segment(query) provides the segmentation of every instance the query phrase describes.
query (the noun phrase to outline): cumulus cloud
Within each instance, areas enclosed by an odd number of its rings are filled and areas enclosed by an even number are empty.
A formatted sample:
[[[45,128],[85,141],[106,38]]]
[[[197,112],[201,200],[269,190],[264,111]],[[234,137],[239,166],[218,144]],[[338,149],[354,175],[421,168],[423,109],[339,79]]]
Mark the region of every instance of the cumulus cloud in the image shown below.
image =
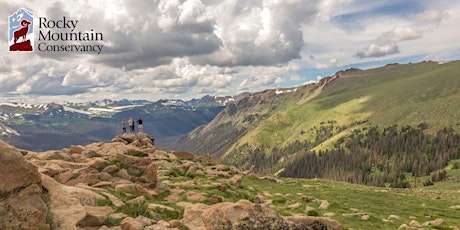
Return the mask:
[[[424,11],[417,14],[413,14],[409,17],[417,23],[420,24],[438,24],[444,19],[448,17],[448,14],[445,12],[441,12],[433,9],[429,9],[429,10]]]
[[[255,91],[291,85],[293,81],[304,81],[306,72],[312,76],[327,74],[327,70],[356,61],[352,56],[363,58],[381,57],[402,52],[412,47],[412,54],[420,53],[420,47],[430,47],[430,51],[446,50],[458,41],[452,32],[456,30],[459,8],[458,3],[430,9],[430,4],[410,3],[418,6],[403,12],[388,13],[388,9],[395,1],[376,2],[357,0],[200,0],[112,0],[109,5],[106,0],[73,0],[71,5],[62,0],[47,3],[34,1],[20,2],[5,1],[0,8],[0,18],[4,18],[25,5],[36,15],[58,20],[65,16],[72,19],[78,19],[77,31],[92,30],[103,33],[104,40],[99,42],[104,48],[100,55],[86,54],[36,52],[25,54],[5,52],[0,52],[0,95],[34,99],[43,98],[47,100],[66,98],[80,100],[99,98],[146,98],[155,99],[173,97],[187,98],[201,96],[206,93],[214,93],[230,95],[243,91]],[[6,20],[0,20],[0,31],[8,31]],[[8,50],[6,39],[0,39],[0,50]],[[440,33],[434,32],[434,27],[442,29]],[[426,42],[428,34],[432,40]]]
[[[358,51],[355,55],[356,57],[363,58],[377,57],[381,57],[397,53],[399,52],[399,48],[394,41],[393,43],[377,44],[371,44],[366,48],[363,50]]]
[[[396,26],[393,30],[383,33],[378,37],[376,42],[369,45],[364,49],[359,51],[354,55],[357,57],[362,58],[381,57],[398,53],[400,52],[398,47],[397,42],[417,39],[422,36],[422,32],[407,26]]]

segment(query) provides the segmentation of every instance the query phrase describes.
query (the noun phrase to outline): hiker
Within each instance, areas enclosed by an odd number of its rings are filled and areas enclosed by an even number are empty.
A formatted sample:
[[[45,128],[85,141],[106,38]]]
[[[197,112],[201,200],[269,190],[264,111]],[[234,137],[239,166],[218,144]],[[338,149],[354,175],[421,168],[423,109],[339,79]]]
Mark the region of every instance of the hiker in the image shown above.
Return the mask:
[[[130,117],[128,121],[128,124],[130,128],[130,132],[133,133],[134,133],[134,122],[132,118]]]
[[[126,121],[124,118],[122,121],[122,126],[123,134],[126,134]]]
[[[143,133],[143,123],[142,118],[139,118],[137,122],[138,124],[138,131],[139,133]]]
[[[152,145],[155,145],[154,142],[155,139],[153,133],[150,138],[152,142]]]

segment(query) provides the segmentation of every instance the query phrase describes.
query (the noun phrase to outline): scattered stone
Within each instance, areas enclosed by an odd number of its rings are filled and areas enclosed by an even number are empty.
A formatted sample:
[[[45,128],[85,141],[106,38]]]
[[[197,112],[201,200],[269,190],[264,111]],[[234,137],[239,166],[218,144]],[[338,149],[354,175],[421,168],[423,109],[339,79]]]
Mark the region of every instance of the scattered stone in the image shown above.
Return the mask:
[[[438,225],[442,224],[444,221],[443,219],[439,218],[431,221],[428,221],[422,224],[423,226]]]
[[[406,229],[410,227],[406,224],[404,224],[400,225],[397,229],[398,230],[408,230]]]
[[[310,196],[302,196],[301,199],[306,202],[318,202],[318,199],[315,198]]]
[[[128,217],[125,213],[113,213],[108,216],[111,218],[116,219],[120,219]]]
[[[369,220],[370,216],[371,215],[366,214],[361,216],[361,220]]]
[[[216,165],[217,163],[217,161],[209,154],[211,153],[209,153],[204,156],[199,156],[197,159],[199,162],[211,165]]]
[[[171,227],[174,228],[180,229],[184,229],[184,225],[178,220],[172,220],[169,222]]]
[[[418,221],[414,220],[412,220],[409,222],[409,226],[416,227],[421,227],[421,225]]]
[[[255,165],[252,165],[249,170],[249,173],[247,174],[256,174],[256,172]]]
[[[70,152],[70,154],[77,154],[81,155],[83,151],[82,147],[73,145],[72,144],[69,148]]]
[[[308,205],[306,205],[306,210],[305,208],[306,212],[311,211],[316,209]]]
[[[330,204],[329,203],[327,200],[322,200],[320,206],[317,208],[323,210],[328,208]]]
[[[116,173],[116,177],[117,176],[121,178],[126,180],[130,180],[131,178],[131,177],[126,169],[121,169]]]
[[[163,199],[164,201],[171,202],[176,202],[180,201],[181,197],[177,194],[172,194],[170,195],[169,195]]]
[[[107,181],[101,181],[97,183],[91,186],[95,187],[100,187],[109,186],[109,187],[114,183]]]
[[[287,206],[289,207],[287,208],[294,209],[299,207],[302,205],[298,202],[295,203]]]
[[[172,208],[168,206],[162,205],[160,204],[150,203],[148,206],[149,209],[156,209],[162,212],[166,210],[170,211],[174,211],[174,208]]]
[[[217,203],[221,203],[223,201],[223,197],[213,194],[212,196],[208,198],[208,202],[206,202],[210,205],[217,204]]]
[[[86,215],[83,220],[79,221],[80,222],[76,225],[83,227],[90,226],[102,226],[106,220],[107,216],[113,212],[112,208],[111,208],[107,206],[84,206],[86,213]]]
[[[113,174],[119,171],[119,168],[115,165],[110,165],[106,167],[101,171],[109,174]]]
[[[119,190],[124,192],[137,194],[150,197],[150,194],[145,188],[138,184],[130,183],[132,184],[120,184],[116,186],[115,187],[116,190]]]
[[[185,160],[194,160],[196,156],[195,155],[195,154],[187,152],[177,152],[173,151],[172,154],[174,154],[178,159]]]
[[[217,186],[217,189],[220,191],[225,193],[227,190],[227,186],[223,184],[221,184]]]
[[[238,175],[234,175],[231,179],[230,177],[230,182],[238,186],[239,187],[241,187],[242,179],[242,175],[240,174],[236,174]]]
[[[401,219],[399,216],[395,215],[391,215],[386,218],[389,220],[393,220],[400,221]]]
[[[112,203],[115,207],[120,207],[124,205],[124,204],[125,203],[120,200],[115,196],[107,192],[103,192],[102,194],[103,194],[109,198]]]
[[[197,193],[193,191],[189,191],[188,193],[187,191],[187,199],[190,200],[195,200],[202,201],[206,199],[206,197],[205,197],[201,194]]]
[[[87,158],[93,158],[100,157],[102,156],[95,151],[95,150],[90,149],[88,150],[83,150],[82,155]]]
[[[158,180],[158,176],[157,167],[155,163],[153,162],[149,164],[145,171],[147,178],[148,183],[149,181],[149,186],[151,189],[155,189],[157,186]]]
[[[132,199],[126,202],[126,203],[131,204],[144,204],[146,200],[145,196],[139,196],[139,197]]]
[[[143,229],[147,230],[171,230],[171,224],[165,221],[161,220],[159,221],[154,225],[148,226]]]
[[[313,217],[305,216],[303,217],[288,217],[287,219],[295,223],[296,224],[295,229],[318,229],[337,230],[342,230],[343,226],[338,222],[337,221],[326,218],[320,217]]]
[[[460,209],[460,205],[456,205],[454,206],[450,206],[451,209]]]
[[[326,217],[332,217],[336,216],[336,213],[332,212],[326,212],[328,213],[324,213],[323,216]]]
[[[144,227],[143,223],[139,220],[135,219],[131,217],[126,217],[128,218],[123,219],[120,224],[122,230],[143,230],[144,228]]]
[[[343,214],[342,215],[342,216],[347,217],[361,216],[361,214],[359,213],[345,213]]]
[[[265,203],[264,202],[263,196],[262,196],[258,194],[254,196],[254,203],[259,204]]]

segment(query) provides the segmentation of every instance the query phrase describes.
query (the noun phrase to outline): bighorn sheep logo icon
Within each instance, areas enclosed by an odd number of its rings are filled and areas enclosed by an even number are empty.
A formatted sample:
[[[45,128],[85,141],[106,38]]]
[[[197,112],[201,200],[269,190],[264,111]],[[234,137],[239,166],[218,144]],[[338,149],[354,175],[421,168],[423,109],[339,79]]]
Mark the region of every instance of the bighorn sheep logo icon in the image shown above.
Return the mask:
[[[16,45],[17,40],[22,37],[23,39],[23,41],[25,41],[28,30],[29,24],[31,24],[32,23],[26,20],[22,20],[21,23],[22,28],[18,29],[19,30],[14,31],[14,42]]]
[[[33,13],[27,10],[20,8],[16,12],[9,16],[9,51],[33,51],[34,42]]]

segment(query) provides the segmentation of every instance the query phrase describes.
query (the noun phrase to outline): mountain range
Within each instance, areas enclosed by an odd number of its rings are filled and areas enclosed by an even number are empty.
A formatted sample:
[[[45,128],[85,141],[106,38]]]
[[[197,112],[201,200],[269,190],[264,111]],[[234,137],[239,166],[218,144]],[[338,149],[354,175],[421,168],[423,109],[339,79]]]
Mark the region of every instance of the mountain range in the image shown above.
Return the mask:
[[[178,100],[161,100],[154,102],[143,100],[105,100],[83,103],[75,103],[69,102],[40,104],[36,105],[23,103],[0,103],[0,138],[20,148],[37,151],[63,148],[72,144],[86,144],[101,141],[106,142],[115,135],[122,132],[121,127],[121,120],[131,117],[135,120],[142,118],[144,122],[144,131],[154,136],[159,146],[168,146],[169,141],[177,136],[183,135],[197,127],[210,121],[223,109],[226,104],[234,99],[230,97],[225,97],[205,96],[205,97],[188,101]]]
[[[39,150],[56,149],[73,144],[85,144],[98,141],[106,141],[116,134],[121,132],[120,121],[131,116],[135,120],[142,116],[146,133],[154,135],[157,146],[175,150],[188,151],[202,155],[209,154],[224,163],[248,169],[254,164],[260,172],[291,177],[324,178],[380,186],[387,184],[399,187],[408,186],[404,175],[425,176],[447,165],[449,160],[460,158],[459,144],[460,112],[456,105],[460,105],[460,61],[444,62],[425,61],[420,63],[394,64],[367,70],[352,68],[340,71],[332,76],[323,78],[318,82],[291,88],[275,89],[224,97],[208,96],[190,101],[174,100],[160,100],[156,102],[141,100],[133,101],[125,100],[119,101],[105,100],[88,103],[56,103],[37,105],[3,103],[0,108],[2,138],[19,148]],[[303,169],[308,165],[310,172]],[[399,164],[388,164],[395,161]]]
[[[179,140],[174,144],[177,148],[202,154],[210,153],[222,162],[249,169],[253,164],[261,171],[292,177],[325,178],[381,186],[388,183],[398,186],[405,186],[404,173],[424,176],[446,165],[448,160],[460,158],[460,138],[458,132],[460,128],[460,76],[460,60],[446,63],[428,61],[419,63],[399,64],[390,64],[382,67],[366,70],[351,68],[322,79],[317,83],[286,89],[275,89],[249,94],[229,105],[209,123],[194,130]],[[453,154],[441,156],[441,149]],[[386,163],[394,161],[400,163],[393,165]],[[312,172],[306,173],[306,168],[310,168]],[[390,171],[395,175],[389,176]]]

